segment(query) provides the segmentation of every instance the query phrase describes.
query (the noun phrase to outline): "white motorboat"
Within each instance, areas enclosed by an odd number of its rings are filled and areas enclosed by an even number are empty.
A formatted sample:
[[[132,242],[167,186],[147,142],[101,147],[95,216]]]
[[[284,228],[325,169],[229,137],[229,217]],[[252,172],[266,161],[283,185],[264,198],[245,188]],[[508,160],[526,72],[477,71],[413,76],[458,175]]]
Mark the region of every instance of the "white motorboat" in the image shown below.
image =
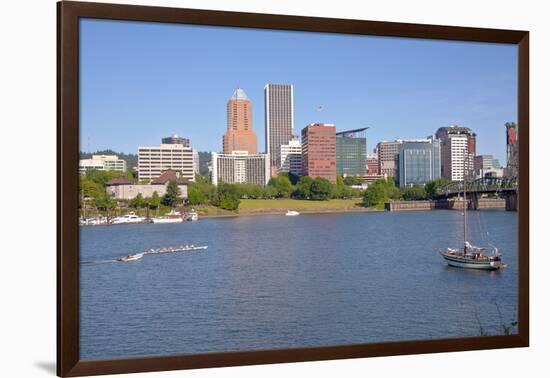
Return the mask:
[[[113,218],[112,223],[113,224],[117,224],[136,223],[140,223],[145,221],[145,219],[146,218],[137,216],[134,212],[129,212],[131,213],[125,214],[125,215]]]
[[[289,216],[295,216],[300,215],[300,213],[296,211],[291,210],[287,210],[286,214],[284,215]]]
[[[160,217],[158,218],[153,218],[151,219],[154,224],[176,223],[181,223],[183,222],[183,218],[179,217],[180,218]]]
[[[196,209],[192,209],[189,213],[186,214],[186,220],[189,221],[197,221],[198,219],[198,213],[194,210]]]
[[[145,253],[140,253],[138,254],[131,255],[133,254],[131,254],[118,259],[116,260],[122,262],[127,262],[136,261],[142,258],[144,254]]]

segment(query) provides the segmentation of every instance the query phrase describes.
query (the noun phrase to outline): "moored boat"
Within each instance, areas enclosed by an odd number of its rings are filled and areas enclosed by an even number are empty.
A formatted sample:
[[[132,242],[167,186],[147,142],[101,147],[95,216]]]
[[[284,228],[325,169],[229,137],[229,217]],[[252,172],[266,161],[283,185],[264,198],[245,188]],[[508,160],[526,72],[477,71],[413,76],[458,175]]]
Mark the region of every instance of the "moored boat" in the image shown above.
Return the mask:
[[[483,270],[496,270],[507,267],[502,263],[500,254],[497,248],[493,246],[492,254],[485,254],[485,249],[470,244],[467,237],[467,201],[468,203],[466,192],[466,173],[464,173],[463,186],[463,210],[462,214],[463,220],[463,233],[464,241],[463,248],[448,248],[440,253],[449,266],[461,268]]]
[[[146,218],[137,216],[134,212],[130,212],[130,213],[120,216],[113,218],[112,223],[113,224],[118,224],[135,223],[139,223],[143,222],[147,219]]]
[[[296,216],[300,215],[300,213],[296,211],[291,210],[287,210],[286,214],[284,215],[289,216]]]

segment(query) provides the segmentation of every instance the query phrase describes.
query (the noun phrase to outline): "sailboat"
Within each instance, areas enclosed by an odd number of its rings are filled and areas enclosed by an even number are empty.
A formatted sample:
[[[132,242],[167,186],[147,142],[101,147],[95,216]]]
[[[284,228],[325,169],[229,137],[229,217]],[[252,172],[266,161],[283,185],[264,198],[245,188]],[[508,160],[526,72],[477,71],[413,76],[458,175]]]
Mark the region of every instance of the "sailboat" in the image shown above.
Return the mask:
[[[468,240],[467,233],[467,207],[466,184],[466,169],[464,169],[463,182],[463,210],[462,214],[463,218],[463,228],[464,244],[463,248],[448,248],[440,253],[449,266],[461,268],[483,270],[498,270],[507,266],[501,262],[501,254],[500,254],[497,247],[491,245],[493,251],[489,254],[485,254],[485,248],[472,245]]]

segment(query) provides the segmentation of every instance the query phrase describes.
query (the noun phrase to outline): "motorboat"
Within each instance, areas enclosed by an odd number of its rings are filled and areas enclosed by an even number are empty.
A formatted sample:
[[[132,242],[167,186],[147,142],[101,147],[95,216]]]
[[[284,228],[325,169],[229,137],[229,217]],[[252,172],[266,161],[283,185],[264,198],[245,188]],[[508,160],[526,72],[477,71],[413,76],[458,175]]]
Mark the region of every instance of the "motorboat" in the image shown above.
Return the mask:
[[[136,223],[140,223],[144,222],[146,218],[137,216],[134,212],[129,212],[129,213],[122,216],[120,216],[113,218],[112,223],[113,224],[119,224]]]
[[[289,216],[296,216],[300,215],[300,213],[296,211],[291,210],[287,210],[286,214],[284,215]]]

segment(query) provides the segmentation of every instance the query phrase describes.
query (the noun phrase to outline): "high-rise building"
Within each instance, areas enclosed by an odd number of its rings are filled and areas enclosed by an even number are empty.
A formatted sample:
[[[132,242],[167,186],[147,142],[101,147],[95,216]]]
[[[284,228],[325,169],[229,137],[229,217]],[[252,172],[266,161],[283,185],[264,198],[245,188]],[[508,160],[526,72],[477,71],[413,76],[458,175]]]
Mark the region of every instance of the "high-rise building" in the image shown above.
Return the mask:
[[[162,173],[168,170],[175,170],[182,179],[193,180],[195,179],[195,164],[195,155],[193,149],[189,146],[186,147],[182,144],[162,144],[159,146],[150,146],[152,147],[142,146],[138,146],[138,180],[151,180],[160,177]]]
[[[476,153],[476,134],[469,128],[453,125],[448,127],[442,127],[438,129],[435,135],[437,139],[441,140],[441,151],[442,177],[452,181],[462,181],[464,178],[464,172],[468,175],[473,174],[474,166],[474,157]]]
[[[379,174],[384,175],[396,181],[398,180],[398,167],[399,151],[402,140],[396,140],[394,141],[383,141],[379,142],[377,146],[379,167]]]
[[[336,182],[336,128],[334,124],[312,123],[303,128],[301,132],[302,140],[302,154],[304,175],[309,176],[314,178],[319,177],[324,178],[335,184]]]
[[[440,143],[439,139],[430,138],[421,140],[406,140],[401,143],[399,147],[399,186],[403,187],[415,185],[425,185],[428,181],[436,179],[441,177],[441,158]]]
[[[280,171],[283,172],[288,172],[298,176],[303,176],[302,147],[300,141],[296,139],[292,139],[286,144],[282,144],[280,147],[281,164]]]
[[[265,152],[270,155],[272,170],[275,171],[282,167],[281,154],[280,146],[288,144],[293,138],[293,130],[294,122],[293,117],[294,113],[293,102],[293,86],[288,84],[267,84],[264,88],[265,120]]]
[[[479,178],[485,177],[488,175],[497,177],[501,177],[503,174],[503,170],[501,166],[499,161],[492,156],[494,155],[479,155],[475,156],[474,163],[474,169],[476,177]]]
[[[181,137],[180,137],[176,134],[174,134],[169,137],[163,138],[162,139],[162,144],[179,144],[184,146],[185,147],[190,147],[190,144],[189,139]]]
[[[227,103],[227,130],[223,137],[223,154],[230,154],[234,151],[246,151],[250,154],[257,154],[257,138],[256,134],[253,130],[252,119],[252,104],[243,89],[237,88]]]
[[[359,129],[349,130],[336,133],[336,163],[337,173],[343,176],[366,175],[366,159],[367,149],[366,132],[367,128],[361,128]]]
[[[127,164],[125,160],[119,159],[117,155],[92,155],[92,159],[80,159],[79,164],[79,171],[82,175],[91,170],[114,171],[118,171],[123,172],[127,170]]]
[[[518,168],[518,146],[517,141],[518,137],[517,132],[517,125],[513,122],[509,122],[505,124],[506,130],[506,144],[507,148],[506,163],[506,176],[516,177]]]
[[[212,184],[217,185],[221,182],[229,184],[247,183],[265,186],[269,181],[271,174],[269,155],[265,154],[249,154],[245,151],[234,151],[230,154],[224,154],[212,153]]]
[[[373,154],[368,153],[367,156],[367,175],[371,176],[374,175],[379,175],[379,166],[378,155],[377,153]]]

